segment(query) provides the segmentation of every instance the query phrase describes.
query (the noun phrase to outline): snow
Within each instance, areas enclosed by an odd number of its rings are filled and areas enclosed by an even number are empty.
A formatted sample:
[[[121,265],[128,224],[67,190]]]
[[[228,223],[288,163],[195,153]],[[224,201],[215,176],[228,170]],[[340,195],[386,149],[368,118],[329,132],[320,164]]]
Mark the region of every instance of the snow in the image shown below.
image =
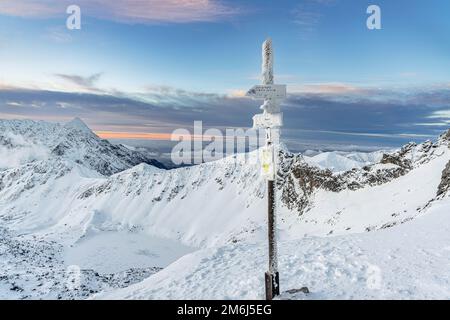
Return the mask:
[[[10,146],[0,144],[0,170],[8,169],[19,166],[23,164],[35,161],[47,159],[49,156],[49,150],[45,147],[41,145],[26,140],[23,136],[14,134],[10,132],[6,132],[2,138],[7,141]],[[14,148],[14,152],[10,152],[12,147]]]
[[[434,206],[424,214],[412,222],[393,228],[376,232],[324,238],[314,237],[280,242],[279,253],[280,287],[284,293],[281,298],[318,299],[450,299],[450,274],[448,270],[450,263],[450,221],[448,217],[450,198],[443,202]],[[160,272],[139,283],[130,287],[94,296],[99,299],[263,299],[264,295],[263,278],[266,267],[267,247],[260,243],[254,244],[242,243],[201,250],[185,256]],[[307,286],[311,293],[307,295],[301,293],[293,297],[284,291]]]
[[[0,171],[0,298],[86,298],[95,293],[91,298],[171,299],[176,298],[203,299],[259,299],[263,297],[263,276],[267,263],[265,183],[259,174],[256,152],[228,157],[220,160],[190,167],[166,170],[141,162],[144,155],[99,139],[78,119],[66,126],[30,121],[0,121],[0,145],[19,160],[11,163]],[[290,160],[332,170],[328,177],[344,177],[346,185],[333,191],[314,184],[307,195],[294,184],[294,199],[283,200],[278,192],[278,224],[281,283],[282,291],[307,286],[312,294],[283,294],[282,299],[326,299],[449,298],[450,286],[449,258],[450,194],[436,197],[443,170],[450,160],[448,142],[441,140],[402,149],[391,156],[409,163],[406,167],[386,161],[380,162],[384,153],[329,152],[312,156],[292,156]],[[78,265],[82,268],[84,289],[77,292],[64,288],[67,266]],[[308,205],[300,211],[287,208],[288,201],[307,196]],[[35,147],[44,150],[43,154],[27,152]],[[306,173],[324,173],[307,168]],[[287,175],[291,167],[286,156]],[[359,187],[349,188],[355,181]],[[349,176],[341,173],[351,169]]]
[[[72,120],[64,125],[65,128],[68,128],[77,130],[82,132],[86,134],[93,134],[89,127],[79,118],[77,117]]]
[[[368,153],[362,152],[350,152],[350,153],[339,151],[335,151],[331,152],[325,152],[314,155],[304,155],[304,159],[308,164],[317,166],[323,169],[328,169],[334,172],[342,172],[351,170],[354,168],[361,168],[368,165],[375,163],[381,160],[382,154],[380,151]]]
[[[76,118],[64,125],[40,121],[22,120],[0,120],[0,152],[9,152],[7,164],[2,167],[9,168],[26,163],[25,160],[43,160],[57,158],[63,158],[68,161],[76,163],[107,176],[125,170],[141,163],[148,163],[163,168],[162,164],[151,158],[149,154],[139,151],[131,150],[121,145],[114,145],[107,141],[101,139],[94,134],[81,119]]]
[[[441,147],[441,150],[435,150],[438,154],[442,152],[441,156],[396,179],[391,182],[377,186],[368,186],[359,190],[344,190],[339,193],[320,190],[314,195],[314,205],[301,217],[301,223],[294,222],[286,227],[289,234],[306,235],[312,235],[341,234],[349,232],[363,232],[367,230],[379,229],[390,224],[399,224],[416,216],[421,208],[427,204],[429,200],[435,196],[437,188],[441,180],[442,171],[434,168],[443,168],[450,160],[450,152],[447,147]],[[392,167],[392,165],[376,164],[373,170]]]
[[[134,268],[144,268],[150,266],[163,268],[187,253],[194,251],[194,249],[173,240],[149,236],[141,233],[108,231],[104,232],[93,232],[87,234],[68,249],[65,253],[64,259],[66,266],[76,265],[84,269],[92,269],[102,273],[115,273]]]

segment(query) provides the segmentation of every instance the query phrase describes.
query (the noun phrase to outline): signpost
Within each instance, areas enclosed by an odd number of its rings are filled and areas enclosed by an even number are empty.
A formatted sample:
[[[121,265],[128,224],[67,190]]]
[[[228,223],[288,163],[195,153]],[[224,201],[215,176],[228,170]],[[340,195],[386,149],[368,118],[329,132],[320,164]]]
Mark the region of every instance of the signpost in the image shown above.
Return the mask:
[[[263,99],[264,103],[261,107],[264,113],[253,116],[253,127],[256,129],[265,129],[266,137],[266,145],[262,148],[260,157],[262,168],[262,175],[267,179],[268,209],[268,233],[269,255],[269,263],[268,270],[265,274],[265,285],[266,299],[271,300],[276,296],[280,294],[276,236],[276,201],[275,192],[276,168],[278,156],[278,147],[277,142],[279,135],[279,129],[283,124],[283,116],[280,109],[280,103],[286,96],[286,85],[274,85],[273,68],[273,52],[271,39],[269,38],[263,43],[262,52],[262,72],[263,84],[255,86],[248,91],[247,95],[256,99]]]
[[[270,114],[272,113],[262,113],[264,114],[259,114],[254,116],[253,118],[254,124],[254,128],[272,128],[281,127],[283,124],[283,120],[282,113]]]
[[[249,96],[256,99],[284,99],[286,96],[286,86],[284,85],[278,85],[271,84],[267,85],[256,85],[250,89],[247,93],[247,96]]]

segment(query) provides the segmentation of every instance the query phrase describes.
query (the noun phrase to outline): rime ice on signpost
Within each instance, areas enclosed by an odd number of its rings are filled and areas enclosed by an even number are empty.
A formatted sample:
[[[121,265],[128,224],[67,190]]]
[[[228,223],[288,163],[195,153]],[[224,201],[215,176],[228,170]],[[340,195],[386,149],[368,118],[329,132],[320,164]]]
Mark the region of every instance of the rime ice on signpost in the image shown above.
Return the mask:
[[[262,85],[257,85],[248,91],[246,95],[258,99],[263,99],[264,103],[261,107],[264,113],[253,116],[253,127],[256,129],[265,129],[266,137],[266,144],[261,151],[261,171],[267,182],[268,206],[268,230],[269,252],[269,270],[265,274],[266,299],[271,300],[280,293],[279,282],[279,277],[277,257],[276,228],[276,214],[275,191],[276,169],[278,150],[279,129],[283,124],[283,119],[280,107],[280,103],[286,96],[286,85],[275,85],[273,71],[273,52],[271,39],[269,38],[263,43],[262,52]]]

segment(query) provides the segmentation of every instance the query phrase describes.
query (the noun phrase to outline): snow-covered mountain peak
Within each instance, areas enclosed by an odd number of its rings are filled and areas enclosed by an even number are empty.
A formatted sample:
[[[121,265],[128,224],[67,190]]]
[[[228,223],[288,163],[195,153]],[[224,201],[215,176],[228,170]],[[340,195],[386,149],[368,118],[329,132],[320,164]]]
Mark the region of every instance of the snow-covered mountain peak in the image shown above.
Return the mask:
[[[161,168],[165,166],[155,160],[147,153],[135,150],[131,150],[122,145],[115,145],[96,136],[81,119],[76,118],[64,125],[57,123],[50,123],[42,121],[20,120],[0,120],[0,154],[5,153],[12,154],[7,164],[0,161],[0,169],[9,168],[35,161],[53,158],[58,158],[73,162],[104,175],[110,175],[125,170],[141,163],[147,163]]]
[[[77,117],[72,120],[64,125],[65,128],[72,129],[83,132],[89,134],[93,134],[93,133],[90,128],[86,125],[86,123],[81,120],[81,119]]]

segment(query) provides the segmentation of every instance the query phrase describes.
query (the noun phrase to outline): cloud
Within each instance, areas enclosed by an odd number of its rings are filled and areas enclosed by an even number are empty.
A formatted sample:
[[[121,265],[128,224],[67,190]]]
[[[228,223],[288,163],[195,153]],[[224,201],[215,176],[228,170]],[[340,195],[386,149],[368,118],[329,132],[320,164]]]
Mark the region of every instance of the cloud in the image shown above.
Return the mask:
[[[6,102],[6,105],[12,107],[19,107],[23,106],[23,104],[19,102],[11,101],[10,102]]]
[[[319,94],[343,94],[360,93],[367,92],[367,88],[358,87],[353,85],[342,83],[318,83],[316,84],[309,84],[293,85],[289,85],[288,90],[292,93],[298,93]]]
[[[234,98],[242,98],[246,96],[247,91],[242,89],[230,89],[232,90],[228,90],[228,96]]]
[[[96,87],[96,85],[100,79],[103,74],[104,73],[96,73],[86,77],[78,75],[70,74],[55,74],[55,76],[75,86],[74,90],[75,89],[80,89],[84,91],[89,91],[98,92],[103,91]]]
[[[416,78],[420,75],[416,72],[403,72],[399,74],[400,77],[407,78]]]
[[[300,33],[302,37],[307,37],[317,29],[321,22],[323,18],[323,6],[329,6],[335,4],[336,0],[305,0],[300,4],[295,7],[292,11],[292,15],[293,17],[292,22],[300,27]]]
[[[22,136],[9,133],[3,133],[3,139],[7,139],[11,144],[15,146],[14,151],[15,152],[11,152],[10,148],[0,144],[0,170],[16,167],[25,163],[29,163],[31,161],[47,159],[50,153],[48,149],[40,145],[36,145],[30,142],[25,140]]]
[[[294,10],[293,15],[294,13],[294,18],[293,22],[298,25],[302,27],[305,30],[311,30],[316,26],[318,25],[322,16],[322,15],[317,12],[314,12],[308,11],[302,7],[298,7]]]
[[[416,124],[419,125],[427,126],[444,127],[450,127],[450,110],[446,109],[448,110],[441,110],[435,111],[430,115],[426,118],[431,119],[431,122],[427,122]]]
[[[7,90],[12,89],[15,87],[7,83],[4,83],[0,82],[0,90]]]
[[[171,140],[172,134],[170,133],[152,133],[147,132],[143,133],[137,132],[128,132],[100,131],[96,131],[95,133],[100,137],[103,139],[127,139],[150,140],[158,140],[167,141]]]
[[[179,23],[202,22],[210,22],[224,20],[241,13],[241,11],[234,6],[227,5],[220,1],[215,0],[115,0],[79,0],[75,2],[81,9],[82,15],[120,22],[131,23]],[[2,0],[0,3],[0,14],[24,17],[51,17],[64,15],[68,6],[74,4],[73,0]]]
[[[68,43],[72,41],[73,39],[72,35],[70,33],[65,27],[59,27],[53,27],[48,29],[46,34],[44,35],[46,38],[58,43]]]
[[[36,0],[2,0],[0,3],[0,14],[23,17],[49,17],[60,14],[65,13],[65,8],[62,1]]]
[[[362,88],[341,84],[315,84],[313,90],[306,89],[299,92],[290,91],[287,99],[283,104],[284,119],[283,138],[296,146],[311,147],[318,144],[331,145],[398,146],[410,140],[422,140],[436,136],[449,127],[450,89],[443,86],[420,88],[387,89],[377,88]],[[13,88],[0,90],[0,118],[26,118],[65,121],[77,116],[83,118],[94,130],[102,131],[105,137],[128,137],[148,139],[160,139],[168,136],[174,129],[181,128],[192,129],[194,121],[203,121],[203,128],[251,128],[253,115],[260,112],[259,108],[260,102],[237,95],[194,92],[166,86],[150,86],[143,92],[134,94],[117,92],[113,94],[95,94],[91,92],[65,92],[17,89]],[[96,81],[92,76],[87,78],[67,77],[72,81],[81,85],[95,85]],[[20,103],[21,108],[8,106],[10,102]]]
[[[433,114],[428,117],[430,118],[439,118],[446,119],[450,120],[450,110],[440,110],[442,111],[437,111],[433,112]]]

